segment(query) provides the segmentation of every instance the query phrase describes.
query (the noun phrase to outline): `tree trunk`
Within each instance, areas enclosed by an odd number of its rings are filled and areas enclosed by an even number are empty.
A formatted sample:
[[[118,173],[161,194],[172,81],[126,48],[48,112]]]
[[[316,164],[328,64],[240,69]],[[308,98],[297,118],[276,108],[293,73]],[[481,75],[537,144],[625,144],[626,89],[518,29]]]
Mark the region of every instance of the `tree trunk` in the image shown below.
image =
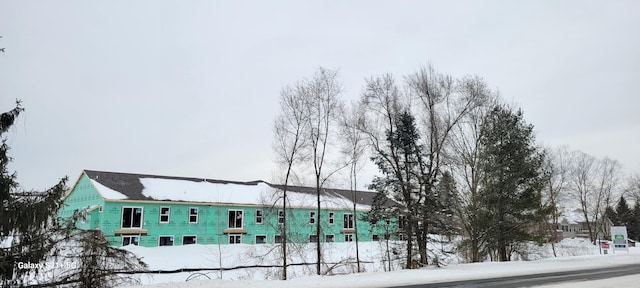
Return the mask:
[[[317,198],[317,207],[316,230],[316,234],[317,238],[316,247],[316,254],[317,258],[316,269],[317,275],[321,275],[321,244],[320,246],[321,231],[320,218],[321,220],[320,213],[321,208],[320,185],[320,180],[319,175],[317,178],[316,176]]]
[[[413,249],[412,245],[413,227],[413,221],[412,217],[407,216],[406,218],[406,222],[404,226],[406,229],[406,233],[405,233],[407,240],[407,247],[406,264],[406,268],[408,269],[412,269],[413,267],[412,262],[413,254],[412,256]]]
[[[499,261],[503,262],[504,261],[509,261],[507,253],[507,250],[506,245],[502,244],[500,244],[499,249]]]
[[[475,237],[474,236],[471,240],[471,246],[472,262],[480,262],[479,248],[479,244],[477,238]]]

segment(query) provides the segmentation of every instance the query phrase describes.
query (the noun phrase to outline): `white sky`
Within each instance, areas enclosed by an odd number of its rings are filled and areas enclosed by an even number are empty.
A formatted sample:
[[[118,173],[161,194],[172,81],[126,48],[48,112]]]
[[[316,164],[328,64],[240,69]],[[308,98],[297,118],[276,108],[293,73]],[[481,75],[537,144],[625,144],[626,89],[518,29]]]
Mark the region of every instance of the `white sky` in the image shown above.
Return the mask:
[[[455,76],[478,74],[507,99],[522,106],[527,120],[535,125],[539,141],[554,145],[567,145],[596,156],[615,158],[631,171],[640,171],[640,88],[640,1],[632,1],[328,1],[60,1],[0,1],[0,47],[6,48],[0,59],[0,111],[10,110],[18,97],[27,109],[9,135],[13,165],[24,189],[51,187],[60,177],[68,174],[73,182],[83,169],[87,169],[238,180],[272,179],[276,167],[271,147],[273,118],[278,114],[280,88],[312,73],[319,66],[340,70],[346,100],[357,99],[365,78],[392,72],[398,79],[431,62],[437,70]]]

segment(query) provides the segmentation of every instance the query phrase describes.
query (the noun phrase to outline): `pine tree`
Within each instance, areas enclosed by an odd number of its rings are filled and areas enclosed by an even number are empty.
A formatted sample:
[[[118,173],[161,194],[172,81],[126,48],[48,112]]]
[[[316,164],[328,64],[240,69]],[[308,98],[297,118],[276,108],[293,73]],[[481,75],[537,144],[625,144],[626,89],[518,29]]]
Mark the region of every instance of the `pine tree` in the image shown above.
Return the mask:
[[[62,205],[66,188],[67,177],[62,178],[58,184],[43,192],[23,191],[17,181],[17,174],[8,172],[7,166],[12,159],[8,155],[7,138],[3,136],[14,123],[19,114],[23,111],[20,101],[17,101],[16,108],[0,115],[0,135],[2,142],[0,149],[0,243],[4,243],[0,250],[0,275],[3,287],[14,286],[21,286],[28,284],[27,277],[40,275],[47,280],[35,287],[48,287],[62,285],[73,285],[77,287],[107,287],[116,283],[132,283],[134,279],[118,273],[145,269],[146,265],[138,258],[126,251],[111,246],[104,238],[100,231],[90,231],[78,230],[75,225],[80,218],[84,217],[82,211],[75,211],[73,217],[64,220],[57,217],[57,213]],[[75,264],[79,265],[77,270],[68,269],[66,276],[58,275],[59,278],[45,278],[51,273],[42,273],[41,269],[18,269],[18,263],[52,263],[69,264],[69,269]],[[73,246],[80,242],[82,249],[75,251]]]
[[[616,223],[619,223],[618,217],[616,211],[610,206],[608,206],[605,210],[605,215],[613,224],[614,225],[619,225]]]
[[[16,172],[10,174],[7,168],[12,159],[8,156],[9,148],[7,144],[7,139],[4,135],[14,123],[19,114],[23,111],[20,101],[17,101],[15,108],[0,115],[0,135],[2,142],[0,149],[0,242],[9,244],[2,247],[0,251],[0,275],[3,285],[22,285],[24,276],[29,273],[38,272],[24,269],[16,269],[19,262],[41,263],[56,244],[52,234],[57,210],[61,205],[66,186],[67,178],[63,178],[58,184],[44,192],[30,192],[20,190]]]
[[[372,158],[384,176],[376,176],[369,188],[377,191],[392,198],[402,206],[394,208],[394,215],[403,217],[406,223],[402,232],[407,236],[406,261],[405,266],[413,269],[413,239],[418,227],[418,220],[421,219],[419,203],[419,197],[424,187],[424,172],[425,166],[422,148],[419,144],[419,134],[415,123],[415,119],[409,112],[405,111],[398,114],[395,119],[396,130],[387,132],[388,151],[382,151]],[[372,215],[380,212],[375,210],[382,206],[375,204],[370,214],[372,219],[378,219]],[[376,197],[379,202],[385,197]]]
[[[536,147],[534,141],[533,126],[525,123],[521,110],[514,113],[510,109],[502,107],[496,107],[487,116],[482,126],[480,142],[481,168],[484,172],[479,193],[481,217],[485,226],[484,234],[487,251],[496,253],[499,261],[509,261],[512,253],[511,248],[518,243],[531,240],[536,240],[535,228],[543,219],[541,214],[545,214],[541,201],[541,192],[543,183],[542,170],[544,156]]]
[[[615,221],[612,220],[613,224],[619,226],[629,226],[632,220],[633,216],[632,212],[623,196],[621,196],[617,204],[615,212],[616,212],[616,216]]]
[[[640,240],[640,201],[636,200],[633,211],[632,212],[632,217],[628,227],[628,236],[629,238],[637,241]]]
[[[452,236],[458,234],[458,219],[455,210],[458,194],[455,181],[450,172],[445,171],[435,188],[436,206],[433,214],[433,227],[432,232],[436,234],[448,236],[450,240]]]

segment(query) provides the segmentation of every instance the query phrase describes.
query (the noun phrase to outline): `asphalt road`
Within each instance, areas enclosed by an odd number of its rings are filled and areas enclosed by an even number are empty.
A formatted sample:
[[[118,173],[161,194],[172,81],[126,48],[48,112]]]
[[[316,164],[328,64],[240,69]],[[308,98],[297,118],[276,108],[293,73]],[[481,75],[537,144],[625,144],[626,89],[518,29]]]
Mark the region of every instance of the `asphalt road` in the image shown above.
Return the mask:
[[[615,266],[604,268],[558,272],[524,275],[494,278],[469,280],[449,282],[432,283],[424,284],[415,284],[403,286],[392,286],[399,288],[416,288],[457,287],[473,288],[482,287],[500,288],[521,287],[529,287],[541,285],[556,284],[564,282],[575,282],[595,280],[636,274],[640,274],[640,264],[632,264],[634,265]]]

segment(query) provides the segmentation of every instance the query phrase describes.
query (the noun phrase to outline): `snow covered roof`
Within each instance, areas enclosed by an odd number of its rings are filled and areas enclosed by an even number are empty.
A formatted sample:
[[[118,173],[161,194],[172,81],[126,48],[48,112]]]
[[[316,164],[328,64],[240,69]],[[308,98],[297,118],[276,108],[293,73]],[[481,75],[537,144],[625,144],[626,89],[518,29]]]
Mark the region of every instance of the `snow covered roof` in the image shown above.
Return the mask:
[[[262,205],[275,205],[282,204],[281,196],[283,185],[271,184],[261,180],[246,182],[218,180],[197,178],[149,175],[85,170],[84,172],[101,195],[108,200],[132,200],[190,202]],[[327,188],[322,188],[321,201],[323,208],[334,208],[338,209],[353,208],[353,195],[351,190]],[[288,186],[287,198],[291,207],[315,207],[316,203],[315,187]],[[356,209],[370,209],[376,192],[366,191],[356,191]]]
[[[584,215],[580,212],[576,211],[566,211],[559,217],[559,221],[562,223],[567,222],[564,224],[578,224],[585,221]]]
[[[585,218],[584,213],[579,209],[575,209],[577,210],[569,211],[564,211],[560,216],[558,219],[560,223],[569,224],[579,224],[585,222]],[[594,219],[593,215],[590,215],[590,221],[594,221]]]

